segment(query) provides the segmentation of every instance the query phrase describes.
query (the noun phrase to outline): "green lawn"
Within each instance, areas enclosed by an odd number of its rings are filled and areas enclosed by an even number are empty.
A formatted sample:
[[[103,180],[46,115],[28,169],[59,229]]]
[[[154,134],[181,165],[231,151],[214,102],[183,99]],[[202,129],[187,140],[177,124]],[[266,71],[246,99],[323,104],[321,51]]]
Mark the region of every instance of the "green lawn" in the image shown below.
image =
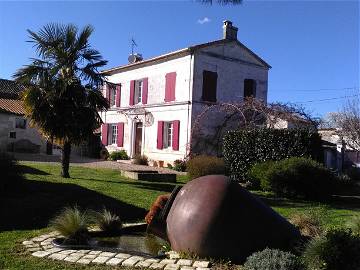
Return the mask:
[[[22,247],[21,242],[24,240],[40,234],[46,231],[48,222],[55,214],[65,206],[76,205],[84,208],[99,209],[106,207],[121,216],[124,221],[137,221],[142,220],[151,204],[158,195],[171,192],[176,183],[165,183],[134,181],[120,176],[118,171],[107,169],[93,169],[78,167],[72,167],[70,171],[72,178],[64,179],[59,176],[60,167],[56,165],[22,162],[21,168],[25,173],[27,180],[16,192],[0,195],[0,269],[109,269],[104,266],[80,266],[75,264],[54,262],[29,256]],[[313,207],[322,209],[326,214],[324,220],[327,225],[342,225],[351,216],[360,211],[360,199],[337,200],[327,204],[321,204],[304,201],[293,201],[275,198],[269,194],[257,192],[258,196],[277,211],[286,217],[297,211],[303,211]],[[179,177],[177,184],[182,184],[186,181],[186,177]]]

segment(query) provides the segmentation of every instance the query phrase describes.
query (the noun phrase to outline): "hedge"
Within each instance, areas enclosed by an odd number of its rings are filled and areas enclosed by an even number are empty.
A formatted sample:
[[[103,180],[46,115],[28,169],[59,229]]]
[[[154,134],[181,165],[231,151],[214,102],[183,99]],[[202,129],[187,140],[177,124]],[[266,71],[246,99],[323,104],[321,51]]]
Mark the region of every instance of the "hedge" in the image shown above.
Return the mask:
[[[309,157],[318,161],[322,161],[323,156],[322,152],[320,135],[316,132],[306,129],[274,129],[263,128],[259,129],[246,129],[234,131],[229,131],[224,137],[223,153],[225,162],[233,178],[242,181],[246,179],[248,171],[256,163],[272,160],[280,160],[292,157]]]

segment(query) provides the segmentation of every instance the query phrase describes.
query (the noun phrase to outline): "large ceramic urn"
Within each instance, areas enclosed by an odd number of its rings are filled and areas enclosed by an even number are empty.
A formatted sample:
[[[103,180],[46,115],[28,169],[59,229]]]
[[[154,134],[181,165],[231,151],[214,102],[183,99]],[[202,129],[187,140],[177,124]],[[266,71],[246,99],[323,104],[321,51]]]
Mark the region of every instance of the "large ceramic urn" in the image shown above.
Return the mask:
[[[253,252],[265,249],[265,247],[287,249],[292,242],[299,237],[299,232],[285,219],[253,195],[236,183],[224,176],[218,175],[209,175],[192,180],[180,189],[173,200],[166,219],[166,234],[173,250],[193,253],[202,256],[229,259],[234,262],[242,262]]]

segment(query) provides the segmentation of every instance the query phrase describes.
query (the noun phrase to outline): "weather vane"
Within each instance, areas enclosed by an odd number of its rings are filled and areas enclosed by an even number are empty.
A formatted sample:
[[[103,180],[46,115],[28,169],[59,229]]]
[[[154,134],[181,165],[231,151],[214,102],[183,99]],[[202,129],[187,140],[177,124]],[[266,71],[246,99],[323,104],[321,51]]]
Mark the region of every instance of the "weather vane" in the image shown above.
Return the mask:
[[[132,36],[131,43],[131,51],[133,56],[134,52],[134,47],[136,46],[137,48],[137,45],[133,37]]]

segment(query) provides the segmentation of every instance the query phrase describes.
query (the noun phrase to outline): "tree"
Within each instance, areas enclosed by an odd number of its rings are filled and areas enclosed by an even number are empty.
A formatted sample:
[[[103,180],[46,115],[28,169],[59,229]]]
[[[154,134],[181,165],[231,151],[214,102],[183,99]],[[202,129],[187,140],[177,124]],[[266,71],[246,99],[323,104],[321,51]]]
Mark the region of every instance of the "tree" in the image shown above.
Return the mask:
[[[358,98],[354,98],[356,99],[348,100],[340,112],[330,114],[331,121],[335,124],[338,129],[337,132],[339,136],[343,138],[347,145],[348,145],[355,150],[360,150],[360,102]]]
[[[103,84],[104,74],[98,73],[98,68],[106,65],[107,61],[103,60],[99,52],[91,47],[89,43],[89,38],[93,31],[91,26],[85,26],[80,32],[75,25],[48,24],[36,33],[27,29],[39,59],[32,58],[32,63],[21,68],[14,74],[14,79],[25,87],[22,97],[26,113],[32,125],[38,128],[44,136],[57,142],[62,145],[62,156],[61,160],[62,168],[61,175],[66,178],[70,177],[69,172],[70,153],[72,144],[78,144],[88,139],[102,122],[98,111],[106,110],[109,105],[99,89],[99,85]]]

